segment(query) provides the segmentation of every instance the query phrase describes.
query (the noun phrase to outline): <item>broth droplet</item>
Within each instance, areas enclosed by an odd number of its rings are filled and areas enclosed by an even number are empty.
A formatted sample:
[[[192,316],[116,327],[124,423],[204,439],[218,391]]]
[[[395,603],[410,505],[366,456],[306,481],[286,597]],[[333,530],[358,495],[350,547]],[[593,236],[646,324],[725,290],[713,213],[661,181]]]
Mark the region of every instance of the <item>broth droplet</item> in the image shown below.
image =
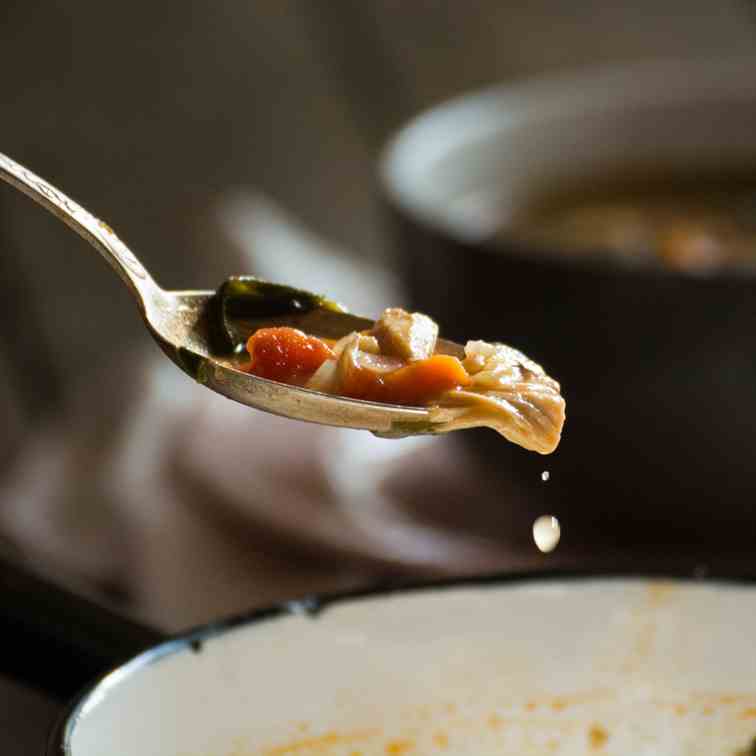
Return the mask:
[[[548,470],[544,470],[541,474],[541,477],[542,481],[547,482],[550,478],[550,473]]]
[[[553,551],[559,543],[561,532],[559,521],[556,517],[549,515],[545,515],[538,518],[533,525],[533,537],[536,545],[540,551],[545,553]]]

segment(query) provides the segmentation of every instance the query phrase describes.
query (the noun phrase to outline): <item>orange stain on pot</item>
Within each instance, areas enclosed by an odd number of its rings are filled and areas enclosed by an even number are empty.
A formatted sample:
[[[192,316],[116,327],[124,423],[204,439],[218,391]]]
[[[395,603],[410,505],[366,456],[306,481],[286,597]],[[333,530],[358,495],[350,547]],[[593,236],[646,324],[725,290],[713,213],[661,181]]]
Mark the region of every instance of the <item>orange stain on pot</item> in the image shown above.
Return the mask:
[[[349,745],[355,742],[365,741],[375,736],[377,732],[373,730],[366,730],[350,733],[344,733],[328,732],[320,736],[307,738],[268,748],[263,751],[264,756],[285,756],[310,750],[323,751],[335,746]]]
[[[604,747],[609,738],[609,734],[605,728],[598,724],[593,724],[588,731],[588,741],[591,748],[595,750],[598,750]]]
[[[388,756],[402,756],[410,751],[414,748],[414,744],[412,741],[408,740],[397,739],[389,742],[386,746],[385,751]]]
[[[448,736],[444,733],[435,733],[432,739],[434,744],[441,749],[446,749],[449,744],[449,740]]]
[[[748,707],[741,712],[740,717],[742,719],[756,719],[756,707]]]
[[[489,728],[495,731],[501,729],[505,722],[501,717],[494,713],[490,715],[487,722]]]
[[[550,708],[554,712],[559,713],[565,711],[570,707],[600,701],[604,701],[612,697],[612,693],[602,689],[599,689],[576,693],[544,698],[539,698],[528,700],[521,704],[526,712],[534,712],[540,707]]]

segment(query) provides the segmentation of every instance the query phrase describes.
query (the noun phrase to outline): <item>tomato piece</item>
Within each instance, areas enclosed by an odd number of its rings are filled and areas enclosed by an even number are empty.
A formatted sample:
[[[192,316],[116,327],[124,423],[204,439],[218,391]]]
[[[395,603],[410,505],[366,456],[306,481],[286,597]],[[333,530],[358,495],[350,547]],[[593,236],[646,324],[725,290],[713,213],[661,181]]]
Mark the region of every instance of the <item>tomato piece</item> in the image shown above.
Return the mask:
[[[403,405],[424,405],[438,398],[445,392],[470,385],[471,379],[458,358],[447,355],[435,355],[429,358],[410,363],[396,370],[383,374],[367,369],[354,370],[344,388],[344,394],[353,398]]]
[[[286,383],[300,385],[306,383],[326,359],[334,359],[334,354],[330,347],[319,338],[307,335],[300,330],[288,327],[259,328],[249,339],[246,346],[252,361],[247,371],[257,376]]]

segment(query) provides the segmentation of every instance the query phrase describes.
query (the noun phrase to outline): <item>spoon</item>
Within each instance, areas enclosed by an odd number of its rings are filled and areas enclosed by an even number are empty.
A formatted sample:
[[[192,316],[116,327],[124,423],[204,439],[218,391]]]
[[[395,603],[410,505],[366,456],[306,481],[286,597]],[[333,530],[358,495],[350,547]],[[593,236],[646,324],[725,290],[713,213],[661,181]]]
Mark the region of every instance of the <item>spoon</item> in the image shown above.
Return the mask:
[[[400,406],[339,397],[254,376],[235,367],[233,355],[220,347],[212,335],[218,331],[218,300],[214,291],[168,291],[159,287],[141,263],[110,227],[39,176],[0,152],[0,178],[24,193],[69,226],[99,251],[132,293],[148,330],[168,357],[182,370],[204,386],[244,405],[285,417],[326,425],[368,430],[379,436],[392,438],[431,433],[440,426],[432,419],[430,408]],[[374,321],[348,314],[336,306],[317,307],[246,323],[250,333],[260,326],[291,325],[317,337],[339,338],[353,331],[372,328]],[[297,294],[315,300],[314,295],[266,282],[267,290],[275,294],[294,292],[294,305],[300,305]],[[436,352],[464,356],[462,346],[439,339]]]

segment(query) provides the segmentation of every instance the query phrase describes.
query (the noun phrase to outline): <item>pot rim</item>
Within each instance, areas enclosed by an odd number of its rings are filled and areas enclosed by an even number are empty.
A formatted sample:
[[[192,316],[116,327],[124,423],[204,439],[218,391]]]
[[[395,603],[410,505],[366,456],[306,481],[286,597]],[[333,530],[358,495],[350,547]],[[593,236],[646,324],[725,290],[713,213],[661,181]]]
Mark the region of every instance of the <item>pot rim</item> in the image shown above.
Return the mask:
[[[558,581],[572,584],[602,579],[623,580],[671,580],[691,584],[756,586],[756,575],[732,574],[727,572],[699,574],[699,564],[650,572],[607,569],[550,569],[486,574],[434,580],[410,581],[397,584],[380,584],[371,587],[341,592],[318,594],[237,614],[221,620],[202,625],[171,637],[148,649],[100,676],[65,707],[51,730],[45,756],[75,756],[71,743],[77,724],[107,691],[147,667],[179,652],[200,652],[203,643],[239,628],[302,614],[315,617],[332,607],[365,599],[382,598],[410,593],[438,592],[464,587],[508,586],[536,582]]]

